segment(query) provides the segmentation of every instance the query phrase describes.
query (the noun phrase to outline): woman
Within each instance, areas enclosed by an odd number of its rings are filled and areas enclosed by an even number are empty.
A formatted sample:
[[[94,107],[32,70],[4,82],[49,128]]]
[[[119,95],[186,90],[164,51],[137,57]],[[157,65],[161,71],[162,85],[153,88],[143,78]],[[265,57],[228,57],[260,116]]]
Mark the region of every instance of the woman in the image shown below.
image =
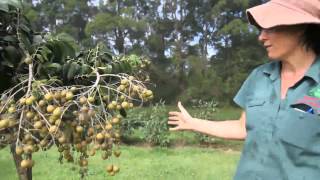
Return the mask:
[[[228,139],[246,139],[239,164],[234,179],[239,180],[254,180],[258,179],[269,180],[285,179],[296,180],[311,180],[320,178],[320,75],[320,0],[272,0],[266,3],[247,10],[249,22],[259,28],[261,32],[258,38],[266,49],[267,54],[271,61],[254,69],[241,87],[234,100],[243,110],[239,120],[231,120],[219,122],[210,121],[192,118],[179,101],[178,106],[181,112],[169,112],[169,119],[168,124],[176,126],[171,131],[182,130],[190,130]]]

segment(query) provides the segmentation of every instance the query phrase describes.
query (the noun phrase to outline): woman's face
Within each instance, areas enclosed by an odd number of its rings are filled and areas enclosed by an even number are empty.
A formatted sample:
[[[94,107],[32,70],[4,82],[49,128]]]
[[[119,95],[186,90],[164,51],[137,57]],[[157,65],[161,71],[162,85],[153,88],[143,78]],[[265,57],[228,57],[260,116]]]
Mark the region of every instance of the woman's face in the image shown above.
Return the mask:
[[[301,38],[303,34],[304,30],[303,26],[278,26],[273,28],[265,29],[261,29],[261,32],[259,36],[259,41],[261,41],[265,48],[266,48],[268,57],[271,59],[284,60],[291,56],[294,52],[303,46],[301,42]]]

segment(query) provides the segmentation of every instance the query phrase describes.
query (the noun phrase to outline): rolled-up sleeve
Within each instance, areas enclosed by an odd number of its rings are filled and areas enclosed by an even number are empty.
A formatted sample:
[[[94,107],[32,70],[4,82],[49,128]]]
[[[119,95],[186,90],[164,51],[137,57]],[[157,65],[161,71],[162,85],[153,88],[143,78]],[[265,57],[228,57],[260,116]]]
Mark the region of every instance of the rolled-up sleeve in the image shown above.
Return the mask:
[[[245,109],[247,101],[248,94],[249,94],[252,89],[252,84],[255,79],[254,79],[256,75],[256,70],[253,70],[244,82],[237,93],[233,99],[233,101],[243,109]]]

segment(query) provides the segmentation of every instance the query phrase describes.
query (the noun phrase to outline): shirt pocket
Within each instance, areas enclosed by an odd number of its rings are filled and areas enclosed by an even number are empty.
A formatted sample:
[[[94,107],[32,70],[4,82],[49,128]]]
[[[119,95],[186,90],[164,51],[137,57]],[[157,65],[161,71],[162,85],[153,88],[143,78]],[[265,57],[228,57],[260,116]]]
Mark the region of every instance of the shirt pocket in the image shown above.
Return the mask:
[[[314,143],[319,142],[320,134],[320,119],[318,115],[313,114],[305,112],[301,112],[292,108],[289,108],[288,114],[287,118],[284,119],[284,123],[283,126],[279,132],[279,136],[281,140],[282,141],[286,143],[297,147],[302,149],[303,150],[312,151],[312,147]],[[320,154],[320,150],[318,150],[319,152]]]
[[[248,101],[246,107],[246,127],[247,131],[253,130],[254,129],[263,127],[264,120],[265,119],[260,116],[263,114],[265,114],[266,108],[265,106],[266,102],[264,99],[252,99]]]
[[[250,108],[248,107],[263,106],[265,104],[265,100],[263,99],[252,99],[247,102],[247,107]]]

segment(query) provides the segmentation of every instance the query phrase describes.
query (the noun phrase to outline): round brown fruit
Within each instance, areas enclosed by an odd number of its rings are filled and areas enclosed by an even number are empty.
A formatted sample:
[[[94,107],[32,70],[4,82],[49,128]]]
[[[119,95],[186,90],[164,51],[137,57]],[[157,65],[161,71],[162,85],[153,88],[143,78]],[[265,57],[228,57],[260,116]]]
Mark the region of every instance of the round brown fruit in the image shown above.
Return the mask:
[[[109,173],[113,172],[113,165],[110,165],[106,166],[106,171]]]
[[[10,106],[12,107],[9,107],[8,112],[12,114],[13,113],[17,110],[16,109],[14,106]]]
[[[46,104],[47,103],[43,100],[40,100],[38,103],[40,107],[44,107]]]
[[[72,100],[74,96],[72,92],[70,91],[66,93],[66,100]]]
[[[76,128],[76,132],[81,133],[83,132],[83,127],[81,126],[77,126]]]
[[[92,117],[96,114],[94,110],[92,109],[91,108],[88,112],[88,114],[91,118]]]
[[[51,93],[47,93],[47,95],[46,93],[44,97],[45,99],[45,100],[49,101],[53,100],[53,94]]]
[[[110,123],[108,123],[105,128],[107,130],[111,130],[112,128],[112,124]]]
[[[88,166],[88,160],[87,159],[84,159],[80,160],[80,166]]]
[[[129,103],[125,101],[121,103],[121,107],[125,109],[128,109],[129,107]]]
[[[121,170],[120,169],[118,166],[114,165],[113,168],[113,172],[117,173]]]
[[[63,123],[61,119],[58,119],[53,123],[58,126],[62,123]]]
[[[33,126],[34,126],[35,129],[41,129],[42,127],[42,122],[40,121],[36,121]]]
[[[34,113],[32,111],[28,111],[26,114],[26,118],[30,120],[31,119],[34,117]]]
[[[51,134],[56,132],[58,129],[58,127],[54,125],[49,128],[49,133],[51,133]]]
[[[65,97],[67,92],[67,90],[62,90],[61,93],[61,97]]]
[[[103,98],[104,101],[109,101],[109,96],[108,95],[104,95]]]
[[[91,149],[89,153],[90,156],[94,156],[96,152],[96,150],[95,149]]]
[[[109,110],[113,110],[117,107],[113,104],[111,103],[110,104],[109,103],[107,107]]]
[[[88,136],[92,136],[94,133],[94,128],[90,127],[89,129],[88,127],[88,133],[87,131]]]
[[[25,168],[24,169],[31,167],[29,166],[32,166],[32,162],[29,160],[23,159],[20,164],[21,168]]]
[[[126,87],[124,85],[120,85],[118,88],[119,91],[124,91]]]
[[[2,119],[4,120],[0,120],[0,129],[5,128],[7,128],[9,124],[9,120],[7,119]]]
[[[129,76],[129,80],[131,81],[135,79],[135,77],[133,76]]]
[[[48,113],[52,113],[55,109],[56,108],[52,105],[48,105],[46,109]]]
[[[20,104],[23,105],[26,103],[26,98],[21,98],[19,101]]]
[[[61,94],[58,90],[58,92],[55,92],[54,97],[57,101],[58,100],[61,98]]]
[[[40,146],[43,147],[47,146],[48,142],[48,141],[44,139],[40,141]]]
[[[128,79],[122,79],[121,81],[121,85],[127,85],[129,83]]]
[[[72,92],[74,92],[78,89],[76,87],[72,87],[70,90]]]
[[[18,155],[22,155],[23,153],[24,152],[22,147],[21,146],[17,146],[15,149],[16,154]]]
[[[28,105],[33,105],[31,104],[35,101],[34,100],[32,97],[28,97],[30,98],[27,98],[25,102],[27,106]]]
[[[62,144],[66,142],[66,140],[65,136],[61,136],[58,140],[60,144],[61,143]]]
[[[111,138],[111,134],[107,133],[105,135],[106,140],[107,139]]]
[[[84,105],[82,104],[85,104],[87,102],[87,98],[83,96],[82,97],[81,96],[79,100],[80,104]]]
[[[96,136],[96,138],[98,141],[102,141],[104,139],[104,135],[102,133],[98,133]]]
[[[129,103],[129,108],[133,108],[134,106],[134,104],[133,103]]]
[[[117,158],[118,157],[121,155],[121,151],[117,150],[115,152],[114,150],[114,154]]]
[[[62,108],[60,107],[56,107],[58,108],[55,108],[52,115],[57,117],[61,117],[60,116],[62,113]]]
[[[112,123],[114,124],[118,124],[120,121],[120,119],[116,117],[112,118]]]
[[[32,57],[30,55],[28,56],[24,59],[24,63],[29,64],[33,63],[32,62]]]
[[[27,154],[31,154],[33,151],[34,150],[32,145],[25,145],[23,148],[24,153]]]
[[[92,103],[95,101],[94,97],[90,96],[89,95],[88,100],[91,104]]]

